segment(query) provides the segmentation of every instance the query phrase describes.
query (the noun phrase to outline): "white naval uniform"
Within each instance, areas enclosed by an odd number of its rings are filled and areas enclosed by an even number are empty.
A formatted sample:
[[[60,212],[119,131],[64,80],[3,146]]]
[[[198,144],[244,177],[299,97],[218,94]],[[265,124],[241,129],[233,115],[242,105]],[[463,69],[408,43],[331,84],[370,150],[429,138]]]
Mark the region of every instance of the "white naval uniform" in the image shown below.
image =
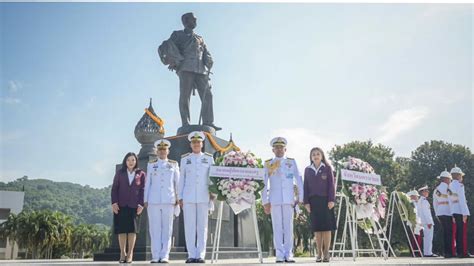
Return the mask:
[[[437,216],[452,216],[452,209],[451,202],[448,198],[448,194],[449,187],[447,183],[441,182],[436,188],[433,194],[433,205],[436,217]]]
[[[414,211],[416,219],[415,218],[416,224],[414,225],[412,225],[413,230],[415,235],[420,235],[421,231],[423,228],[421,224],[421,220],[419,215],[418,204],[419,201],[410,200],[414,208]]]
[[[470,212],[467,203],[465,195],[465,189],[463,184],[457,180],[453,180],[450,184],[449,187],[452,193],[449,197],[451,204],[451,209],[453,214],[457,214],[470,216]]]
[[[433,238],[434,224],[433,219],[431,213],[431,205],[425,197],[421,196],[417,204],[418,216],[420,217],[421,223],[423,227],[423,256],[432,256],[432,242]],[[428,225],[431,225],[431,228],[428,228]]]
[[[205,258],[207,236],[209,201],[209,169],[214,163],[212,155],[205,153],[192,153],[184,155],[181,159],[180,165],[181,171],[178,192],[178,198],[183,200],[183,213],[184,217],[186,245],[188,253],[188,258],[196,259]]]
[[[148,203],[147,211],[149,220],[149,230],[151,241],[152,261],[168,260],[171,246],[171,240],[173,229],[173,218],[174,210],[177,199],[177,190],[179,179],[179,167],[177,161],[157,159],[159,160],[147,164],[147,177],[145,182],[144,201]]]
[[[273,240],[276,253],[276,259],[279,261],[293,259],[293,218],[295,198],[294,191],[294,185],[296,184],[298,191],[298,201],[303,203],[303,182],[295,160],[286,157],[278,158],[277,157],[265,162],[264,188],[262,192],[262,204],[271,203],[271,210],[273,233]],[[280,166],[270,175],[269,171],[270,165],[280,162]]]

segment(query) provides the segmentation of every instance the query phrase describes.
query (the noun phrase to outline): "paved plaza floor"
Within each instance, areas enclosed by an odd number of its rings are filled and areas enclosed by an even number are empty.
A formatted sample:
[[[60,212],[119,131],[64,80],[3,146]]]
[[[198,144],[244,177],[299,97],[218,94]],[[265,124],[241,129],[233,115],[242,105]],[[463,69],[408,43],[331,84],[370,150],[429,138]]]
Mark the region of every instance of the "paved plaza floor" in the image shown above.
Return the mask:
[[[389,258],[387,261],[380,258],[357,258],[355,262],[350,258],[341,259],[339,258],[334,258],[328,263],[316,263],[314,258],[296,258],[296,265],[368,265],[372,266],[379,265],[394,265],[413,266],[418,265],[422,266],[435,265],[454,265],[458,266],[465,265],[474,265],[474,259],[459,259],[455,258],[451,259],[437,258],[411,258],[407,257],[399,258]],[[0,266],[11,265],[52,265],[56,266],[63,265],[119,265],[119,263],[115,261],[105,262],[100,262],[84,259],[86,260],[26,260],[0,261]],[[257,259],[222,259],[212,265],[257,265],[259,264]],[[131,265],[151,265],[149,261],[134,261]],[[274,258],[264,258],[264,264],[276,264]],[[185,265],[184,261],[180,260],[170,261],[171,265]],[[205,263],[211,265],[211,260],[207,260]],[[130,264],[120,264],[125,266]]]

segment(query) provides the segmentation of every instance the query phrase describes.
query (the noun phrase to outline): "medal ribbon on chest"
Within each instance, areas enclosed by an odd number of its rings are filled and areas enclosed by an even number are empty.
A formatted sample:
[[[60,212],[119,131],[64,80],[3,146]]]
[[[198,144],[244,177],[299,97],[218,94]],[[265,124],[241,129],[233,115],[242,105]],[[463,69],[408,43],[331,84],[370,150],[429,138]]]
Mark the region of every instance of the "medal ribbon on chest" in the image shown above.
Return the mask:
[[[278,160],[273,163],[267,162],[266,164],[266,168],[267,166],[269,176],[272,176],[275,172],[280,166],[280,161]]]

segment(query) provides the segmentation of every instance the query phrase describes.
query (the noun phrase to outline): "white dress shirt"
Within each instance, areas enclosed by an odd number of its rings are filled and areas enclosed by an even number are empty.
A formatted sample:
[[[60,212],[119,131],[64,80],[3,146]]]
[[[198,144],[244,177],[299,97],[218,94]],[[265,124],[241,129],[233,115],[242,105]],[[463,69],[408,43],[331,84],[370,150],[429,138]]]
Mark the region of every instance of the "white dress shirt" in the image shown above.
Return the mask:
[[[128,168],[127,171],[129,183],[129,185],[131,185],[135,177],[135,170],[134,170],[131,172],[128,171]]]

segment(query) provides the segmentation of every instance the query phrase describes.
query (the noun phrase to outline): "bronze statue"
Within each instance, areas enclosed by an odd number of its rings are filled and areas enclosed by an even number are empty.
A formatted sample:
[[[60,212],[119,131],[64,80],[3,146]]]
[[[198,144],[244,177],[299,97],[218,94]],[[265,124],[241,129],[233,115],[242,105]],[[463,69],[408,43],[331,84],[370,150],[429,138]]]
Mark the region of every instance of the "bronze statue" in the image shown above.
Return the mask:
[[[213,127],[216,131],[222,129],[214,125],[212,95],[209,75],[213,64],[212,58],[204,42],[203,38],[194,32],[196,25],[197,18],[191,12],[182,15],[181,19],[184,26],[184,30],[174,31],[168,40],[163,42],[158,51],[162,62],[167,65],[170,71],[176,71],[179,78],[180,86],[179,108],[183,127],[190,125],[190,113],[189,109],[191,93],[197,88],[201,101],[201,113],[199,119],[199,125],[202,117],[202,124],[208,126]]]

